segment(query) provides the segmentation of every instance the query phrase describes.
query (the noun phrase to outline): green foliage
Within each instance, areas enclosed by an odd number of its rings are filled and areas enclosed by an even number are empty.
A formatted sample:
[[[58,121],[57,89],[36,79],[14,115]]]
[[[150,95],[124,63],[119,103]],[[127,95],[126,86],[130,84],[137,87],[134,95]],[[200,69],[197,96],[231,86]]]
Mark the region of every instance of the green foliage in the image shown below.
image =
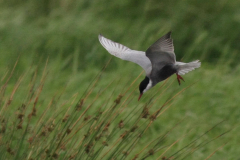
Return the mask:
[[[226,60],[234,60],[229,63],[232,65],[238,64],[239,54],[236,53],[240,49],[238,44],[240,20],[239,10],[240,2],[232,0],[224,0],[212,2],[206,0],[190,1],[160,1],[156,0],[144,1],[129,1],[127,0],[110,2],[105,0],[91,1],[81,0],[83,1],[69,1],[63,0],[59,1],[51,0],[40,0],[38,1],[20,1],[16,4],[15,1],[1,1],[2,5],[0,15],[1,26],[0,27],[1,41],[0,45],[1,51],[10,54],[4,58],[5,62],[13,64],[12,58],[20,54],[25,54],[26,58],[30,56],[37,60],[41,57],[49,56],[54,58],[59,55],[66,61],[65,68],[72,68],[73,62],[75,58],[74,53],[78,52],[78,70],[86,69],[93,66],[98,67],[105,63],[108,56],[98,42],[97,35],[100,33],[131,48],[138,50],[144,50],[166,32],[172,30],[177,59],[191,60],[196,58],[213,63],[217,61],[219,57],[224,56]],[[114,60],[118,67],[122,63]]]
[[[205,71],[199,70],[187,77],[186,83],[179,86],[174,76],[158,85],[145,94],[139,103],[137,100],[139,79],[134,80],[137,73],[128,75],[117,80],[115,75],[129,71],[128,67],[116,71],[119,73],[105,72],[105,67],[101,72],[92,70],[78,75],[71,75],[67,72],[60,72],[57,64],[47,62],[43,70],[35,64],[28,71],[16,73],[15,69],[8,71],[1,81],[0,100],[1,100],[0,119],[0,159],[123,159],[158,159],[178,158],[187,159],[200,159],[212,157],[218,159],[230,151],[233,158],[239,151],[238,147],[232,150],[231,145],[225,143],[230,139],[235,140],[237,130],[231,131],[238,118],[239,109],[235,106],[237,102],[231,103],[228,107],[229,111],[218,111],[216,106],[223,109],[221,105],[227,105],[224,100],[219,101],[226,96],[215,92],[215,88],[223,89],[225,85],[212,87],[207,93],[215,100],[209,101],[209,96],[198,95],[205,93],[200,92],[203,86],[207,87],[215,77],[210,73],[209,79],[192,85],[192,83],[202,75],[216,71],[210,70]],[[199,108],[195,107],[197,99],[203,103],[198,103]],[[234,112],[235,119],[228,116]],[[238,94],[229,92],[233,97]],[[225,150],[220,150],[223,146]]]
[[[1,7],[0,14],[0,103],[0,159],[71,159],[108,159],[112,158],[125,159],[131,159],[138,155],[138,159],[174,158],[179,159],[221,159],[225,157],[229,159],[237,159],[240,151],[238,138],[239,128],[239,89],[240,69],[238,64],[239,54],[240,16],[239,12],[240,1],[228,0],[213,1],[201,0],[172,1],[144,0],[135,1],[131,0],[114,1],[98,0],[94,1],[86,0],[46,0],[30,1],[0,0]],[[114,58],[105,70],[99,74],[102,67],[111,57],[98,42],[97,35],[101,33],[108,38],[121,43],[135,50],[145,50],[162,35],[171,30],[173,38],[177,60],[191,61],[199,58],[203,63],[201,68],[184,76],[185,82],[179,87],[174,76],[159,84],[144,95],[140,102],[137,103],[139,78],[130,88],[130,85],[142,70],[139,66]],[[116,101],[119,95],[124,95],[120,102]],[[154,119],[154,113],[159,113],[158,117]],[[12,70],[18,58],[16,69]],[[181,92],[177,97],[173,96]],[[49,62],[45,65],[47,58]]]

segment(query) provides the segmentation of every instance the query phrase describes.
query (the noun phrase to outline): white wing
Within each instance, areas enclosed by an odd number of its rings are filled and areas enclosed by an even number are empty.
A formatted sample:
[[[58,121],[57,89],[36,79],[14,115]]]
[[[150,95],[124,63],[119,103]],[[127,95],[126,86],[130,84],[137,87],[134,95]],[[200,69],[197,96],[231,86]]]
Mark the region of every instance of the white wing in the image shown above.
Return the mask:
[[[190,63],[176,62],[175,65],[176,65],[178,69],[178,73],[179,75],[183,75],[195,69],[195,68],[199,68],[201,66],[201,62],[198,61],[200,60],[195,60],[197,61],[189,62]]]
[[[113,41],[104,37],[100,34],[98,37],[100,42],[105,49],[111,54],[119,58],[124,60],[133,62],[141,66],[145,71],[148,76],[151,73],[152,67],[151,61],[150,61],[148,57],[147,58],[145,52],[141,51],[132,50],[129,48],[119,43]]]

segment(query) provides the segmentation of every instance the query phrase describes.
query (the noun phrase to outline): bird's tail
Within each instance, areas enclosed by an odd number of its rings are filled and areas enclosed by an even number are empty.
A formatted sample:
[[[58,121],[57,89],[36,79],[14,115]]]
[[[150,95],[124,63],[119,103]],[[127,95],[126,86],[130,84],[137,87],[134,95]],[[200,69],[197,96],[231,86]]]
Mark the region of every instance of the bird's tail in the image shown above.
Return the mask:
[[[199,60],[195,60],[197,61],[193,61],[188,63],[178,62],[176,62],[176,65],[178,69],[178,73],[179,75],[183,75],[195,69],[195,68],[199,68],[201,66],[201,62]]]

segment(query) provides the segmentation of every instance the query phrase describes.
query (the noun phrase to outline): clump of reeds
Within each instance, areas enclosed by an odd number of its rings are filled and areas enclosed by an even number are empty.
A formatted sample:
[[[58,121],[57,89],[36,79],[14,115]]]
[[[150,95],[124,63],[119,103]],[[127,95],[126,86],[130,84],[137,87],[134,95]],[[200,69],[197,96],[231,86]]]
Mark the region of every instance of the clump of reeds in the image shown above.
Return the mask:
[[[137,102],[137,98],[133,96],[136,88],[135,82],[140,76],[140,75],[133,81],[129,87],[112,100],[114,95],[112,90],[107,90],[112,84],[111,82],[94,96],[90,97],[98,84],[107,64],[98,74],[89,85],[83,95],[73,94],[72,98],[61,103],[61,96],[64,91],[53,96],[48,103],[43,101],[48,90],[43,90],[47,78],[50,76],[47,71],[47,63],[42,73],[38,73],[38,69],[34,70],[31,75],[27,72],[22,75],[18,78],[13,86],[9,82],[13,75],[17,62],[11,71],[5,73],[1,80],[0,99],[1,103],[0,116],[0,159],[70,159],[82,160],[85,159],[133,159],[145,159],[149,157],[156,159],[166,160],[173,159],[185,159],[200,148],[201,148],[226,133],[221,133],[218,137],[208,140],[202,140],[203,137],[216,127],[214,126],[202,134],[197,136],[190,142],[185,143],[181,149],[173,147],[189,135],[181,134],[173,139],[169,139],[167,136],[173,132],[180,132],[177,128],[185,118],[171,127],[171,129],[162,132],[157,135],[152,135],[148,132],[152,125],[173,103],[177,96],[187,89],[187,87],[171,96],[164,102],[159,101],[162,95],[166,93],[173,81],[167,80],[162,84],[156,93],[149,102],[145,103]],[[104,92],[109,92],[109,97],[101,101],[101,105],[98,102]],[[219,149],[214,149],[210,155],[206,155],[206,159],[210,158]],[[20,92],[17,90],[22,86],[27,89]],[[136,100],[135,106],[131,107],[133,99]],[[18,94],[22,94],[23,99],[18,99]],[[126,108],[131,109],[126,112]],[[23,81],[29,81],[24,84]],[[145,141],[140,140],[145,139]]]

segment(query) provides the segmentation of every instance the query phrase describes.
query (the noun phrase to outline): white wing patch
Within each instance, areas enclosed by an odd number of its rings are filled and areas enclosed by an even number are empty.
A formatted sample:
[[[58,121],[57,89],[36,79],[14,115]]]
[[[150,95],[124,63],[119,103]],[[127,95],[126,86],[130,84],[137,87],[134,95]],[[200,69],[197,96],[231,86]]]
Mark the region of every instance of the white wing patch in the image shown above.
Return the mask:
[[[146,74],[146,75],[150,75],[152,69],[152,65],[151,62],[148,57],[147,58],[145,52],[141,51],[132,50],[129,48],[119,43],[113,41],[104,37],[100,34],[98,38],[103,47],[111,54],[119,58],[124,60],[133,62],[139,65],[145,70]]]
[[[154,86],[152,86],[152,82],[149,78],[149,82],[147,86],[143,91],[144,94],[147,90],[148,90]]]
[[[175,65],[176,65],[178,69],[178,73],[179,75],[183,75],[195,69],[195,68],[199,68],[201,66],[201,62],[198,61],[200,60],[195,60],[197,61],[189,62],[190,63],[176,62]]]

